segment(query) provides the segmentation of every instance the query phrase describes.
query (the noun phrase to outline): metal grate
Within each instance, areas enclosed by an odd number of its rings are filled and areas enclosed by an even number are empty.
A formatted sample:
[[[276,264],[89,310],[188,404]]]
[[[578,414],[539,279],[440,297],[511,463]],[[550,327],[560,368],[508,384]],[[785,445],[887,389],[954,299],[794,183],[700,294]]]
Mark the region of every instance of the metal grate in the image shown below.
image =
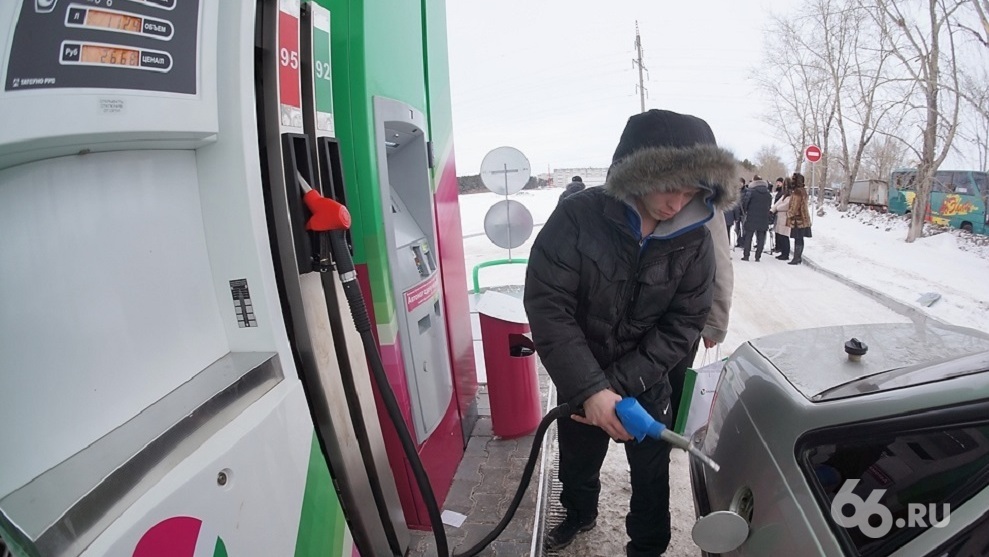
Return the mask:
[[[547,532],[563,521],[566,516],[566,511],[562,506],[559,500],[561,489],[561,484],[558,477],[559,461],[559,455],[554,441],[552,470],[547,475],[549,486],[547,493],[546,509],[544,517],[544,532]],[[548,551],[542,548],[542,544],[540,544],[540,555],[543,557],[557,557],[562,554],[558,551]]]
[[[544,446],[544,469],[541,479],[542,484],[540,498],[538,502],[536,526],[533,533],[532,557],[556,557],[560,555],[559,551],[547,551],[542,544],[547,532],[563,521],[567,513],[559,501],[561,486],[558,476],[559,462],[559,453],[557,443],[557,428],[555,424],[547,430]]]

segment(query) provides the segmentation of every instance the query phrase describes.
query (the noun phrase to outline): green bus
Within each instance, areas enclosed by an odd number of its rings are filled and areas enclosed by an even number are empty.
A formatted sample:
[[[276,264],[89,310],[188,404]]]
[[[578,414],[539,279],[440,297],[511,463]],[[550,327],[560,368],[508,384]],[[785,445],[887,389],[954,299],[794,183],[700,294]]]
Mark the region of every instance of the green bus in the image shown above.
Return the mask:
[[[926,220],[934,224],[961,229],[980,234],[989,234],[989,216],[986,209],[989,202],[989,173],[983,171],[963,170],[939,170],[935,174],[931,190],[930,205]],[[903,169],[891,172],[888,190],[889,194],[888,207],[889,211],[898,214],[910,214],[916,194],[915,183],[917,179],[917,169]]]

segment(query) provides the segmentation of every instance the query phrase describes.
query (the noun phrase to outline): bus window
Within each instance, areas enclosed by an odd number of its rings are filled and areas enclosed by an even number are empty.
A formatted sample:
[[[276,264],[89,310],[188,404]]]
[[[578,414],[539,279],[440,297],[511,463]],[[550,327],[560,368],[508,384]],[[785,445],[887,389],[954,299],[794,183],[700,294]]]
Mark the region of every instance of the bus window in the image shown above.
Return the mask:
[[[973,195],[977,195],[981,194],[984,196],[989,195],[989,174],[977,172],[973,172],[971,181],[975,191],[969,192]]]
[[[962,195],[974,195],[977,191],[972,182],[972,174],[968,172],[955,172],[956,178],[955,188],[954,189],[955,193]]]

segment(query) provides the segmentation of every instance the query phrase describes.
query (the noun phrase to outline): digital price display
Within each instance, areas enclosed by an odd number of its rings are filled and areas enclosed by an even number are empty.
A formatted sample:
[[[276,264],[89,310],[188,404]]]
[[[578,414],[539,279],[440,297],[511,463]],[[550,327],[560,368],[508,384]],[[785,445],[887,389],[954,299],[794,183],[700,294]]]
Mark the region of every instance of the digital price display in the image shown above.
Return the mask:
[[[140,33],[142,29],[142,18],[119,12],[111,12],[95,9],[89,9],[85,21],[85,25],[89,27],[96,27],[135,33]]]
[[[201,0],[0,0],[0,4],[21,3],[9,50],[0,49],[0,75],[4,75],[3,91],[20,91],[30,89],[73,88],[119,89],[194,94],[198,92],[200,64],[199,43]],[[156,43],[160,48],[148,48]]]
[[[131,66],[135,67],[139,66],[140,56],[140,51],[116,47],[109,47],[84,44],[81,49],[80,62],[92,64]]]

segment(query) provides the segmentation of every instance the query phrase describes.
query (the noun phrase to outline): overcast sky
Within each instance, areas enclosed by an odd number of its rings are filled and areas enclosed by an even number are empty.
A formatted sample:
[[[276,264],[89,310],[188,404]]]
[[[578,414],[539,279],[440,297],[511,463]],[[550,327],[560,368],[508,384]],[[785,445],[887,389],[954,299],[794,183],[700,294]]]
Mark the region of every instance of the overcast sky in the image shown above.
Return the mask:
[[[643,0],[607,2],[584,0],[448,0],[447,5],[456,162],[459,175],[477,174],[485,153],[504,144],[520,149],[529,159],[535,175],[557,167],[607,166],[628,116],[640,111],[637,68],[633,66],[635,29],[638,20],[646,69],[646,108],[661,108],[700,116],[710,124],[720,144],[733,151],[738,159],[752,159],[761,146],[776,143],[768,126],[760,121],[762,100],[749,79],[763,58],[763,33],[771,13],[785,13],[798,3],[794,0],[734,0],[730,2],[690,2]],[[781,145],[779,153],[791,166]]]

